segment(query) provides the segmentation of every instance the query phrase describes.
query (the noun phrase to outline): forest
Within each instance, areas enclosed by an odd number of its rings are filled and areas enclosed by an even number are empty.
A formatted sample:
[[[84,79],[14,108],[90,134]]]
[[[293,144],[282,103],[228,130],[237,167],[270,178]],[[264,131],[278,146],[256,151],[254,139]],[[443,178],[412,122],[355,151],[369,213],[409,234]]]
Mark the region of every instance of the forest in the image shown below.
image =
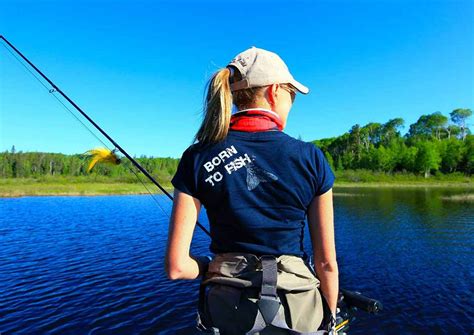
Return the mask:
[[[356,170],[365,170],[390,174],[401,173],[410,173],[427,177],[435,173],[450,174],[455,172],[470,176],[474,173],[474,137],[469,128],[469,120],[472,115],[472,110],[459,108],[452,111],[448,117],[439,112],[420,116],[416,122],[410,125],[406,134],[401,136],[405,121],[401,118],[395,118],[383,123],[369,123],[363,126],[356,124],[347,132],[337,137],[316,140],[312,142],[324,152],[329,163],[336,172]],[[0,153],[0,178],[36,178],[44,176],[55,176],[70,177],[85,176],[90,174],[125,182],[136,182],[137,180],[132,170],[136,172],[131,163],[124,158],[120,165],[99,164],[95,166],[91,173],[87,172],[88,160],[86,155],[82,154],[69,155],[57,153],[27,152],[16,151],[14,145],[11,150]],[[141,156],[135,159],[160,182],[168,184],[176,170],[179,160],[172,158],[161,158]]]
[[[403,118],[396,118],[389,120],[385,123],[369,123],[363,126],[356,124],[346,133],[340,136],[313,141],[314,144],[321,148],[333,169],[337,171],[363,169],[388,173],[399,172],[409,172],[422,175],[426,178],[433,173],[440,172],[446,174],[457,172],[472,175],[474,168],[474,137],[470,131],[468,122],[473,112],[469,109],[455,109],[449,114],[449,118],[440,112],[420,116],[416,122],[410,125],[406,134],[402,137],[401,130],[405,124]]]

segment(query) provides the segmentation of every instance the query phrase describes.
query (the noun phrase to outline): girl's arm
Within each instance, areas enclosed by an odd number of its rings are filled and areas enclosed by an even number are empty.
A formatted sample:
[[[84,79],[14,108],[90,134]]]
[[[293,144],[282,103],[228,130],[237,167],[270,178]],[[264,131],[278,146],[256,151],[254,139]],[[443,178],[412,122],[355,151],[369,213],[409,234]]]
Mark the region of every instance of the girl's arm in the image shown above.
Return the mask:
[[[316,272],[321,284],[321,290],[328,303],[330,309],[334,316],[336,312],[339,288],[338,267],[336,257],[334,231],[333,208],[332,189],[319,196],[314,198],[309,207],[308,214],[309,229],[312,243],[315,268]]]
[[[199,264],[190,254],[190,249],[192,238],[196,223],[200,210],[201,204],[199,200],[187,194],[175,189],[172,213],[170,219],[167,248],[165,260],[165,268],[168,278],[173,280],[180,279],[196,279],[199,275]]]

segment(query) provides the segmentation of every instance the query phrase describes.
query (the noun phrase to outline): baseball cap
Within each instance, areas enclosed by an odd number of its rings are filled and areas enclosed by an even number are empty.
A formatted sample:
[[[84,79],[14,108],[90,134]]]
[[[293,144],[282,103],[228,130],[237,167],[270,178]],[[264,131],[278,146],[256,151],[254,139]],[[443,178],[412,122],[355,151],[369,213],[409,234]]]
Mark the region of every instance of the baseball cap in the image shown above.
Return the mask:
[[[295,87],[298,91],[304,94],[308,93],[309,89],[294,79],[284,61],[275,53],[263,49],[252,47],[237,55],[226,67],[232,66],[238,69],[243,79],[231,84],[231,91],[235,91],[253,87],[260,87],[275,84],[279,84],[288,83]]]

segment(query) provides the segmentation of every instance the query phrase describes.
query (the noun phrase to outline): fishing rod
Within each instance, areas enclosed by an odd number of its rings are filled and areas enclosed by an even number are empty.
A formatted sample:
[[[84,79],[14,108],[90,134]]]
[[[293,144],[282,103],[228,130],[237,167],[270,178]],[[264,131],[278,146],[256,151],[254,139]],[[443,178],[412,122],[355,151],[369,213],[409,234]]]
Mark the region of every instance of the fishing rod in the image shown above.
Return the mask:
[[[374,314],[382,310],[382,305],[379,301],[364,296],[357,292],[345,290],[341,290],[338,303],[339,310],[336,329],[340,334],[346,334],[345,331],[348,330],[349,326],[355,319],[354,313],[359,309],[369,313]],[[165,190],[136,160],[132,157],[107,133],[95,122],[73,101],[56,85],[12,44],[1,34],[0,39],[4,41],[9,47],[25,61],[45,80],[51,85],[52,89],[49,90],[49,94],[57,92],[65,99],[84,117],[126,157],[131,161],[133,165],[137,168],[163,192],[169,199],[173,200],[172,195]],[[197,220],[196,224],[210,237],[209,231],[201,224]],[[81,123],[83,122],[73,114]]]
[[[106,132],[88,115],[71,99],[25,56],[11,43],[2,35],[0,35],[0,39],[4,41],[9,47],[25,61],[45,80],[50,84],[52,89],[48,91],[51,93],[57,92],[65,99],[84,117],[104,136],[114,145],[114,147],[130,160],[133,165],[137,168],[163,192],[169,199],[173,200],[173,196],[168,192],[158,183],[154,177],[150,175],[146,169],[144,168],[132,157]],[[209,237],[210,235],[209,231],[201,224],[197,221],[196,223]]]

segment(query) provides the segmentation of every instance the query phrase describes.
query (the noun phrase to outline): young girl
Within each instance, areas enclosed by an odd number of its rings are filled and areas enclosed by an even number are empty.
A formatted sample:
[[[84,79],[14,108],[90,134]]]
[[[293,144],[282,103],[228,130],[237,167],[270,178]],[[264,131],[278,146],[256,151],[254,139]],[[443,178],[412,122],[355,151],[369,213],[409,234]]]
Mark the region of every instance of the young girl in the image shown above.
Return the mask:
[[[166,271],[170,279],[194,279],[203,274],[206,284],[213,284],[206,297],[205,328],[218,330],[223,334],[279,334],[313,332],[319,328],[323,319],[323,304],[318,287],[324,297],[331,315],[335,316],[338,293],[338,273],[334,237],[332,191],[334,176],[322,152],[312,144],[292,138],[283,132],[297,92],[307,94],[309,89],[294,79],[282,59],[275,53],[253,47],[236,56],[227,66],[214,74],[209,83],[204,109],[204,119],[196,135],[197,142],[184,152],[172,182],[175,188],[166,259]],[[205,207],[209,218],[211,238],[210,251],[217,255],[207,267],[202,258],[190,256],[190,245],[201,204]],[[306,265],[307,257],[303,249],[304,225],[306,218],[309,225],[316,278]]]

